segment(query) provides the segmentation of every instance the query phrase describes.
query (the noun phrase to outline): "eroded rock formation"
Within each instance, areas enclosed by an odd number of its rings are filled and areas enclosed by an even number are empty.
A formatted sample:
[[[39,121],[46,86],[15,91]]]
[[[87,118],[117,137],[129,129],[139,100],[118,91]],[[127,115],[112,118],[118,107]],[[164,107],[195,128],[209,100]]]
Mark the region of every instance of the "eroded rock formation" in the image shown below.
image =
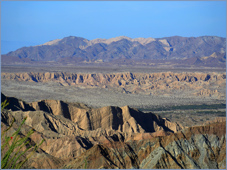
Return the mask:
[[[24,168],[55,168],[86,168],[90,169],[107,168],[143,168],[147,169],[158,168],[166,169],[167,168],[173,169],[178,168],[210,168],[214,169],[221,168],[225,168],[226,148],[225,120],[217,120],[218,123],[214,122],[204,126],[192,127],[185,129],[179,124],[166,119],[151,113],[144,113],[127,106],[123,107],[117,107],[111,106],[100,108],[91,108],[83,104],[66,102],[53,100],[44,100],[31,103],[27,103],[12,97],[7,97],[2,94],[2,102],[6,99],[10,101],[10,105],[1,114],[2,131],[7,128],[14,117],[16,120],[8,134],[12,134],[17,129],[25,116],[27,118],[21,131],[22,135],[27,133],[32,127],[35,132],[31,137],[32,144],[39,143],[40,139],[45,139],[38,152],[34,154],[24,166]]]
[[[89,88],[94,88],[98,87],[103,88],[107,88],[111,90],[116,90],[125,93],[153,95],[170,95],[174,94],[183,93],[188,96],[207,97],[211,97],[219,99],[224,99],[226,95],[222,92],[225,91],[226,81],[226,73],[200,73],[202,72],[194,73],[174,73],[170,72],[156,73],[132,73],[128,72],[124,73],[111,73],[107,74],[99,73],[91,74],[87,73],[71,73],[55,72],[35,73],[29,72],[31,73],[1,73],[2,80],[14,80],[18,81],[41,82],[43,83],[48,82],[54,82],[58,83],[63,86],[73,86]]]
[[[170,122],[170,121],[152,113],[144,113],[136,109],[131,108],[127,106],[122,107],[110,106],[99,108],[91,108],[83,104],[77,103],[67,103],[62,101],[52,100],[42,100],[37,102],[27,103],[12,97],[8,97],[7,100],[9,100],[11,104],[7,108],[18,112],[12,112],[13,116],[20,117],[27,116],[28,118],[27,122],[31,126],[39,126],[36,128],[45,130],[46,123],[41,123],[47,119],[51,122],[52,131],[53,130],[57,132],[64,130],[64,124],[57,124],[52,122],[59,122],[61,118],[71,122],[73,131],[71,133],[78,133],[81,131],[91,131],[101,129],[118,131],[121,132],[132,133],[155,132],[161,130],[176,132],[184,128],[179,124]],[[2,94],[2,100],[4,101],[7,97]],[[65,133],[70,133],[66,127]],[[37,117],[34,120],[33,117]]]

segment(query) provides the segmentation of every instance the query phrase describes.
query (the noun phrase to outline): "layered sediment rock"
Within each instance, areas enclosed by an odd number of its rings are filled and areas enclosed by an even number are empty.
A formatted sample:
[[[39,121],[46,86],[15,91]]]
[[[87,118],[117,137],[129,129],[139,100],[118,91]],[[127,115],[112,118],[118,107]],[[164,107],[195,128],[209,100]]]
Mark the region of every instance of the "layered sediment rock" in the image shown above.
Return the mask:
[[[123,132],[132,133],[151,132],[155,132],[161,130],[176,132],[183,128],[180,124],[174,123],[170,121],[152,113],[144,113],[136,109],[131,108],[127,106],[121,107],[110,106],[99,108],[91,108],[83,104],[75,103],[67,103],[62,101],[52,100],[44,100],[30,103],[26,103],[22,101],[15,98],[8,98],[11,104],[6,108],[11,109],[18,112],[11,112],[15,116],[23,117],[23,115],[28,117],[27,121],[32,127],[37,126],[41,129],[46,129],[44,126],[47,124],[41,122],[47,119],[52,122],[52,126],[53,130],[59,133],[64,129],[60,124],[54,126],[53,122],[61,122],[60,119],[63,119],[68,122],[68,121],[72,122],[73,126],[75,126],[70,129],[81,131],[91,131],[99,129],[112,130]],[[2,99],[3,101],[7,98],[2,94]],[[69,128],[69,125],[66,127]]]
[[[16,120],[11,130],[6,133],[10,135],[18,128],[24,117],[27,117],[25,124],[21,130],[21,135],[26,134],[32,127],[35,132],[30,138],[33,144],[38,143],[43,139],[46,141],[41,145],[39,150],[32,156],[24,166],[24,168],[55,168],[86,168],[90,169],[107,168],[143,168],[147,169],[160,168],[164,169],[168,168],[172,169],[179,168],[210,168],[214,169],[221,168],[225,168],[226,148],[226,141],[225,120],[217,120],[216,122],[203,126],[192,127],[185,129],[179,124],[160,117],[152,113],[144,113],[127,106],[123,107],[117,107],[111,106],[100,108],[91,108],[83,104],[66,102],[53,100],[46,100],[30,103],[24,102],[15,98],[7,97],[2,94],[2,101],[7,99],[11,101],[9,106],[7,106],[7,110],[3,110],[1,116],[2,131],[8,127],[13,118]]]
[[[43,83],[48,82],[55,82],[63,86],[74,86],[86,88],[96,88],[94,87],[106,88],[119,91],[123,93],[142,94],[151,95],[160,95],[167,94],[169,95],[177,93],[184,93],[187,95],[201,97],[211,97],[219,99],[225,98],[225,92],[224,94],[226,83],[226,74],[224,73],[179,73],[166,72],[160,73],[132,73],[128,72],[124,73],[111,73],[107,74],[97,73],[93,74],[85,73],[71,73],[55,72],[35,73],[30,72],[30,73],[1,73],[2,80],[14,80],[18,81],[41,82]]]
[[[64,168],[84,168],[85,165],[84,160],[88,162],[87,168],[113,168],[123,168],[160,169],[221,169],[225,169],[226,165],[226,139],[225,122],[220,123],[215,123],[205,126],[200,126],[189,128],[177,133],[166,136],[158,137],[151,137],[146,139],[123,142],[114,142],[106,144],[99,144],[94,146],[79,157],[67,164]]]

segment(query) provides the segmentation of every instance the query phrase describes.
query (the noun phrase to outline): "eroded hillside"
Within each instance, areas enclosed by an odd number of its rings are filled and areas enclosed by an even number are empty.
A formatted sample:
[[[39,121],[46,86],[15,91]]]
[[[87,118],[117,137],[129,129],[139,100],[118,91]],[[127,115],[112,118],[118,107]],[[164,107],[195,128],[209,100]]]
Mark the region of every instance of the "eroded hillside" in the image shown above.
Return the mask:
[[[31,72],[27,73],[1,73],[2,80],[11,80],[33,82],[42,83],[55,82],[63,86],[73,86],[85,88],[95,88],[97,87],[112,90],[118,91],[124,93],[136,94],[155,95],[163,95],[167,96],[174,95],[184,95],[194,97],[211,97],[215,99],[225,99],[226,73],[217,73],[213,72],[207,73],[196,72],[196,73],[191,72],[179,73],[168,72],[156,73],[133,73],[129,72],[121,73],[105,73],[107,74],[99,73],[90,74],[86,73],[77,73],[52,72],[36,73]]]
[[[226,168],[226,135],[225,118],[220,118],[203,126],[185,128],[178,124],[166,119],[152,113],[144,113],[127,106],[123,107],[115,107],[111,106],[100,108],[92,108],[80,103],[70,103],[54,100],[44,100],[28,103],[13,97],[7,97],[10,103],[1,114],[1,120],[2,130],[6,129],[14,117],[16,121],[11,129],[6,133],[10,135],[16,130],[25,117],[27,118],[21,132],[25,135],[32,127],[35,132],[31,137],[32,144],[38,143],[42,138],[46,141],[41,145],[39,150],[32,156],[24,166],[24,168],[36,168],[40,169],[61,168],[73,169],[82,168],[96,169],[101,168],[122,168],[126,169],[133,168],[151,169],[156,168],[167,169],[184,168],[188,169],[193,168],[212,168],[210,169]],[[2,101],[7,99],[2,93]]]

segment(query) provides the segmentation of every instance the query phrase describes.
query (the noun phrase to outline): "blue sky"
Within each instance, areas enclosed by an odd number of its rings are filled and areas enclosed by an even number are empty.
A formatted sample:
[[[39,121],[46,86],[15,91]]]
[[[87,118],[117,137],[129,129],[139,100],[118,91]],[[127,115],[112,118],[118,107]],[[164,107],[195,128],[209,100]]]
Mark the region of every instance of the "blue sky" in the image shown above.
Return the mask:
[[[148,37],[159,38],[173,36],[195,37],[207,35],[214,36],[226,37],[226,1],[1,1],[1,53],[3,54],[21,47],[41,44],[51,40],[63,38],[69,36],[78,36],[90,40],[98,38],[110,38],[120,36],[127,36],[133,38],[141,37],[148,38]]]

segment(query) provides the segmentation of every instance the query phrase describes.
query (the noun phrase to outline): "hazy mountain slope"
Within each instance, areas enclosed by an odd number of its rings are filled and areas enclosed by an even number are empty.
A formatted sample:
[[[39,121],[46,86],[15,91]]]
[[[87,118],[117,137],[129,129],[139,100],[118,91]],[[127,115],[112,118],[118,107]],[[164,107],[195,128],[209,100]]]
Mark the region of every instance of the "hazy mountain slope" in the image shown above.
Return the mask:
[[[178,36],[154,39],[150,38],[142,38],[132,39],[128,37],[118,37],[110,39],[104,39],[88,40],[83,38],[71,36],[58,40],[54,40],[38,46],[24,47],[17,50],[9,53],[3,56],[3,63],[7,64],[7,56],[17,57],[21,59],[25,58],[34,61],[49,61],[60,62],[61,64],[78,63],[84,63],[88,62],[91,63],[114,62],[121,64],[122,60],[127,63],[128,62],[140,62],[145,59],[148,60],[159,60],[165,59],[170,60],[177,59],[179,60],[184,59],[188,59],[194,57],[200,58],[209,56],[216,52],[218,58],[223,58],[223,55],[225,55],[226,46],[226,39],[224,38],[211,36],[195,37],[180,37]],[[222,63],[226,61],[218,60]],[[219,63],[215,62],[214,65]]]

